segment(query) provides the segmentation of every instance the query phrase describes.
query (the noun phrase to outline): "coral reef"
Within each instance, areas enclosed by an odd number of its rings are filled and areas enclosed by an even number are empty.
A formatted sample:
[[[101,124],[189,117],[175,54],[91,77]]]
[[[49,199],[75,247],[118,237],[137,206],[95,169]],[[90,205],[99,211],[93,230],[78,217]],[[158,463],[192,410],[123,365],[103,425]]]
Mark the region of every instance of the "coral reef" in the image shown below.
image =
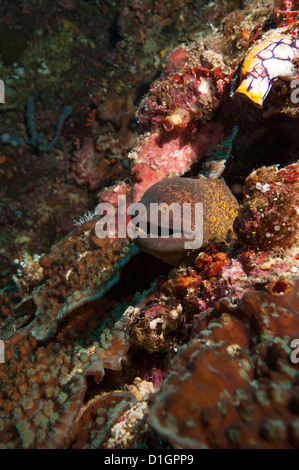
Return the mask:
[[[202,319],[195,324],[190,343],[179,352],[173,364],[172,372],[166,380],[150,412],[150,420],[155,429],[169,440],[173,446],[180,448],[285,448],[298,447],[298,438],[297,431],[298,373],[297,366],[288,360],[291,353],[290,343],[298,326],[298,280],[288,286],[287,292],[276,295],[258,292],[245,294],[238,306],[234,307],[227,300],[223,300]]]
[[[43,340],[54,334],[60,321],[75,309],[97,297],[100,297],[117,282],[121,268],[138,250],[125,239],[102,239],[103,247],[92,242],[92,237],[97,238],[94,233],[95,221],[90,221],[78,227],[71,235],[54,246],[49,255],[44,256],[40,263],[43,268],[43,283],[34,291],[32,298],[37,308],[34,321],[31,325],[31,332],[36,339]]]
[[[279,170],[276,166],[272,167],[264,167],[255,171],[246,179],[244,192],[245,202],[240,213],[236,219],[235,224],[235,230],[239,237],[246,245],[263,250],[273,247],[290,247],[296,240],[298,236],[298,230],[299,216],[298,212],[299,202],[299,164],[295,163]],[[250,200],[247,203],[246,198]]]
[[[136,145],[129,154],[129,158],[133,160],[132,169],[132,176],[134,184],[133,189],[133,201],[139,201],[146,190],[159,181],[163,179],[181,175],[188,171],[190,167],[207,153],[214,149],[219,141],[223,136],[222,126],[216,124],[212,125],[208,124],[195,136],[184,134],[182,135],[179,131],[175,130],[169,136],[169,133],[162,134],[158,131],[154,131],[141,136],[137,141]]]
[[[5,342],[6,361],[10,364],[9,368],[1,364],[1,376],[6,384],[5,389],[1,390],[0,400],[1,448],[60,448],[66,443],[82,405],[86,389],[86,376],[93,375],[99,383],[105,374],[104,369],[118,370],[123,356],[127,350],[126,334],[124,329],[125,317],[111,327],[100,320],[104,315],[104,310],[92,306],[88,310],[67,322],[54,340],[49,342],[44,346],[36,341],[31,334],[29,326],[19,329],[17,333],[9,333],[1,334]],[[84,341],[85,345],[80,345],[78,334]],[[114,320],[111,316],[110,322]]]
[[[95,144],[93,140],[85,137],[82,144],[82,148],[73,152],[73,157],[71,166],[71,170],[70,176],[78,185],[87,184],[90,190],[98,188],[102,180],[101,163],[101,159],[100,155],[95,152]],[[104,170],[107,174],[107,169],[108,165],[103,162],[106,167]]]
[[[108,2],[73,0],[55,3],[11,0],[0,5],[0,77],[5,81],[5,102],[0,104],[2,132],[0,159],[0,276],[0,338],[4,346],[4,362],[0,356],[0,448],[102,449],[239,448],[298,448],[298,320],[299,257],[298,252],[298,177],[299,125],[298,106],[291,98],[292,83],[285,79],[298,78],[297,44],[298,2],[264,0],[164,1]],[[120,224],[122,215],[128,228],[130,216],[125,209],[137,202],[203,202],[204,242],[201,251],[177,247],[173,238],[164,245],[161,237],[149,241],[148,250],[161,258],[139,251]],[[248,98],[248,72],[252,73],[260,95]],[[98,227],[115,219],[115,231],[99,237]],[[281,68],[285,53],[288,75]],[[59,119],[53,105],[63,113]],[[39,111],[34,117],[34,102]],[[162,260],[174,262],[173,268]]]

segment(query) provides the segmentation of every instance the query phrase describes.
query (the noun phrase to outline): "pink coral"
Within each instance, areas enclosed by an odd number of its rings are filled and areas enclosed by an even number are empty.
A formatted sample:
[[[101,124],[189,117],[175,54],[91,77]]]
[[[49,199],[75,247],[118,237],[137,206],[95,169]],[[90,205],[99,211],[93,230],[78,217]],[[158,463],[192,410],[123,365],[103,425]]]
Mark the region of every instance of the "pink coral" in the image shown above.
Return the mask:
[[[177,72],[184,67],[187,57],[187,52],[185,48],[181,46],[172,51],[168,58],[168,61],[165,69],[164,76],[166,76],[174,73]]]

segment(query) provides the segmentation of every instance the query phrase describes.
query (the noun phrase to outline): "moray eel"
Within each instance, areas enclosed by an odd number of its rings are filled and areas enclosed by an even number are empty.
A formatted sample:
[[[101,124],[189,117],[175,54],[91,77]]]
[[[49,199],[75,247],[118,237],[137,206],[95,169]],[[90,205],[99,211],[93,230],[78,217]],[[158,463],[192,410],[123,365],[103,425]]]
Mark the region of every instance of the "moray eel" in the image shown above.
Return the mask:
[[[235,93],[245,95],[259,107],[263,107],[263,103],[269,92],[275,80],[279,78],[285,81],[291,81],[296,75],[296,69],[292,61],[298,55],[299,41],[296,37],[289,35],[279,35],[274,37],[263,40],[252,49],[244,60],[241,71],[241,82]]]
[[[233,237],[232,225],[237,215],[239,206],[237,201],[223,180],[216,180],[204,178],[194,179],[176,177],[163,180],[153,185],[146,191],[141,200],[144,209],[140,219],[144,222],[138,230],[139,234],[137,238],[132,237],[139,249],[155,256],[173,265],[180,263],[190,252],[197,252],[202,250],[209,244],[213,242],[226,242]],[[153,220],[151,211],[155,204],[160,206],[158,219]],[[164,227],[169,227],[169,233],[163,234]],[[176,210],[171,210],[171,203],[176,203]],[[196,213],[199,206],[203,209]],[[197,206],[196,203],[203,203]]]

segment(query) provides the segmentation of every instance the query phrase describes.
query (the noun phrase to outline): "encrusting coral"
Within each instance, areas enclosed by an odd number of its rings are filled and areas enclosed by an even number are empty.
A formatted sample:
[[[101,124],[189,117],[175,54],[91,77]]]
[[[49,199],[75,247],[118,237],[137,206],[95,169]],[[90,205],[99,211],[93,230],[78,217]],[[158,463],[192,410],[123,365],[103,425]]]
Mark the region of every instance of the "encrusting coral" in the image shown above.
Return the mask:
[[[276,295],[259,292],[245,294],[238,306],[234,307],[225,298],[195,324],[190,343],[179,352],[172,367],[172,372],[166,380],[151,410],[150,421],[158,433],[167,438],[174,447],[181,448],[290,448],[299,446],[298,433],[298,374],[297,365],[289,362],[291,351],[290,345],[298,330],[298,294],[299,281],[290,284],[286,293]]]
[[[290,247],[298,237],[299,211],[299,163],[295,163],[279,170],[277,166],[269,167],[263,167],[253,172],[246,180],[244,192],[245,200],[241,211],[235,221],[234,228],[240,239],[247,245],[261,250],[268,249],[272,247]]]
[[[139,251],[130,238],[98,237],[95,229],[99,218],[96,210],[81,216],[77,227],[39,258],[19,256],[19,276],[1,291],[0,336],[5,345],[5,363],[0,363],[0,448],[7,448],[204,448],[299,448],[299,423],[298,368],[291,359],[292,343],[298,333],[298,171],[298,116],[295,104],[291,102],[289,83],[272,83],[268,76],[261,97],[263,110],[256,108],[250,99],[242,100],[242,81],[249,77],[238,75],[251,47],[264,50],[265,40],[291,36],[291,44],[287,43],[279,55],[293,47],[298,14],[293,7],[285,10],[283,3],[254,0],[236,8],[235,2],[213,2],[203,8],[200,26],[205,31],[192,37],[168,55],[163,73],[152,84],[138,106],[139,135],[127,157],[133,166],[124,181],[121,171],[111,186],[104,188],[106,175],[114,176],[112,168],[99,174],[103,165],[100,144],[110,123],[119,139],[117,153],[122,145],[131,148],[135,132],[126,135],[133,114],[135,93],[129,83],[123,83],[122,98],[118,98],[117,85],[107,92],[110,77],[122,75],[122,67],[131,68],[138,86],[145,85],[149,67],[132,61],[107,75],[89,91],[93,107],[88,114],[88,124],[93,123],[97,113],[105,130],[100,133],[97,126],[83,124],[89,105],[76,102],[72,112],[78,119],[63,126],[73,137],[76,128],[84,128],[74,150],[67,149],[72,156],[71,173],[73,187],[87,185],[91,191],[101,186],[98,203],[110,203],[111,217],[117,216],[119,196],[126,199],[125,207],[133,202],[204,202],[203,247],[188,256],[172,239],[164,245],[159,238],[148,242],[147,251],[176,264],[172,270],[157,259]],[[160,37],[162,18],[167,33],[174,3],[154,2],[157,15],[153,15],[148,2],[128,4],[123,0],[119,23],[125,32],[133,22],[139,24],[140,48],[166,58],[168,52],[156,49],[156,44],[145,33],[150,26],[154,37]],[[133,40],[128,33],[110,51],[101,51],[100,64],[116,63],[115,56]],[[88,73],[92,73],[97,50],[90,45],[86,59]],[[77,32],[76,26],[68,23],[61,34],[70,40]],[[230,189],[237,184],[240,189],[237,202]],[[207,25],[216,13],[218,26]],[[276,128],[279,147],[273,151]],[[110,16],[116,6],[112,6],[102,14]],[[135,49],[131,46],[129,57],[135,57]],[[279,72],[273,78],[287,78]],[[113,141],[108,138],[107,149]]]
[[[86,376],[92,375],[99,383],[105,374],[105,369],[119,370],[122,359],[128,348],[127,336],[124,327],[126,322],[124,317],[117,323],[118,314],[114,319],[110,316],[110,324],[105,321],[105,308],[93,305],[83,310],[67,321],[56,336],[45,345],[34,339],[30,331],[30,326],[26,326],[14,333],[0,333],[5,343],[5,355],[9,368],[4,364],[0,364],[1,376],[6,385],[0,394],[0,435],[2,448],[60,448],[66,443],[81,408],[86,390]]]

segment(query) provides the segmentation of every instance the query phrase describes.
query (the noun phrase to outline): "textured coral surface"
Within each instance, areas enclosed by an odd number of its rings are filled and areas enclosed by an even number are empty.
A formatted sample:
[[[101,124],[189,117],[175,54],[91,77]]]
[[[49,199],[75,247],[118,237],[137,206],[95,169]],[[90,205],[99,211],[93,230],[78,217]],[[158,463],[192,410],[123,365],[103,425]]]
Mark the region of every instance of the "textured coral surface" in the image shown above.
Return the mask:
[[[298,432],[297,405],[299,397],[298,382],[298,368],[296,364],[291,365],[289,359],[291,351],[290,341],[297,336],[299,303],[298,294],[299,280],[288,286],[289,291],[281,296],[258,292],[245,294],[238,305],[234,308],[227,299],[220,301],[206,316],[195,324],[190,343],[180,351],[175,360],[171,371],[152,409],[151,422],[157,431],[168,438],[174,447],[185,448],[287,448],[298,447]]]
[[[299,373],[297,351],[299,344],[299,239],[298,235],[299,117],[291,82],[281,75],[282,63],[277,61],[277,79],[259,109],[249,97],[234,94],[241,82],[240,70],[251,49],[268,37],[271,47],[277,35],[298,35],[299,2],[271,0],[159,1],[110,1],[85,0],[0,2],[0,78],[5,84],[5,101],[0,103],[1,132],[0,137],[0,448],[52,449],[299,448]],[[125,209],[150,194],[148,202],[204,202],[204,243],[200,250],[177,253],[176,239],[153,239],[149,250],[138,248],[125,230],[130,218]],[[98,227],[105,219],[111,230],[99,237]],[[298,78],[297,58],[291,63]],[[107,214],[98,208],[104,202]],[[115,234],[109,224],[115,220]]]

